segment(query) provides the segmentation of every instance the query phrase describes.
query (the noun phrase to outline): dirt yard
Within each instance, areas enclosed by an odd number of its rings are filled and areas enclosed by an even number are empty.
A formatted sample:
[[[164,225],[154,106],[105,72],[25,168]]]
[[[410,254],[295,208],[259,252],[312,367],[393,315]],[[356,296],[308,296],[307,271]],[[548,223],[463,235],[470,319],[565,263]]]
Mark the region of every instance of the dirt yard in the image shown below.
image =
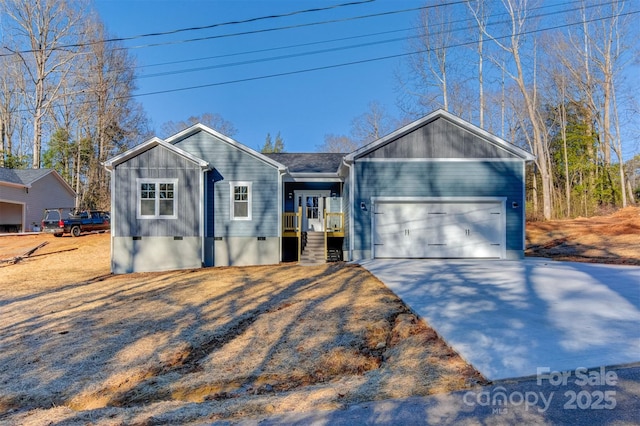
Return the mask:
[[[0,263],[0,423],[17,424],[194,424],[297,410],[341,409],[358,402],[438,393],[471,387],[484,379],[440,340],[434,331],[408,311],[404,304],[363,268],[344,264],[308,267],[294,265],[222,268],[115,276],[109,275],[109,234],[56,238],[47,235],[0,237],[0,258],[15,261]],[[24,259],[14,258],[43,243],[48,243]]]
[[[551,258],[559,260],[636,265],[640,265],[640,207],[627,207],[607,216],[543,222],[527,223],[527,256],[538,256]]]
[[[342,264],[308,267],[293,265],[209,269],[114,276],[109,273],[109,234],[94,234],[77,238],[42,235],[0,236],[0,424],[195,424],[314,409],[342,409],[358,402],[438,393],[471,387],[483,382],[483,378],[446,346],[428,326],[409,312],[405,305],[368,272],[358,266]],[[640,208],[630,208],[605,217],[528,224],[528,254],[567,260],[640,264]],[[16,258],[43,243],[48,243],[26,258]]]

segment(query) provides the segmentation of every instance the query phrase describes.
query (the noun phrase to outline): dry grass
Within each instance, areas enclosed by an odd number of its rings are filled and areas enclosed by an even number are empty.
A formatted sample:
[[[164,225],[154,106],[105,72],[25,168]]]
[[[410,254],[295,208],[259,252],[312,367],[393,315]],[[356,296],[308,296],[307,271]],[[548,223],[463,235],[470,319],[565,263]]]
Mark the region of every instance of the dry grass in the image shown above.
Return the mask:
[[[0,422],[42,424],[62,422],[66,424],[186,424],[311,409],[338,409],[363,401],[438,393],[469,387],[483,378],[446,346],[424,322],[416,318],[397,297],[361,267],[343,264],[303,267],[293,265],[210,269],[115,276],[109,275],[109,235],[89,235],[78,238],[42,236],[0,237],[0,259],[17,255],[45,241],[50,243],[19,263],[0,266],[0,301],[2,320],[0,324],[0,414]]]
[[[606,216],[542,222],[527,223],[527,255],[548,257],[560,260],[640,265],[640,207],[628,207]]]
[[[469,387],[483,378],[453,352],[423,321],[415,317],[396,296],[362,268],[343,264],[303,267],[293,265],[211,269],[116,276],[109,275],[109,234],[56,238],[47,235],[0,237],[0,260],[15,257],[44,242],[50,243],[16,264],[0,263],[0,414],[0,424],[192,424],[301,410],[340,409],[357,402],[437,393]],[[640,208],[629,208],[605,217],[528,224],[528,254],[569,260],[640,264]]]

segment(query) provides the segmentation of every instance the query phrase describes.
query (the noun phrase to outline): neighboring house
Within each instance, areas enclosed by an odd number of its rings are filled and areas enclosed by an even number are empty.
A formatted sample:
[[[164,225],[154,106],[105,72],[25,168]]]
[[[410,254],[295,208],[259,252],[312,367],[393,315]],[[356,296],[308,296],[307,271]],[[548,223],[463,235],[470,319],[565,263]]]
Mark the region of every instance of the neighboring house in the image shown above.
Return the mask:
[[[525,163],[534,159],[532,155],[445,111],[439,110],[349,154],[317,153],[261,154],[201,124],[195,125],[165,140],[154,138],[106,162],[105,166],[112,174],[112,272],[119,273],[219,266],[273,264],[289,260],[357,260],[375,258],[521,258],[524,254],[525,236]]]
[[[57,207],[74,208],[76,193],[54,169],[27,169],[23,170],[0,168],[0,233],[15,232],[27,232],[36,230],[40,225],[45,208]]]

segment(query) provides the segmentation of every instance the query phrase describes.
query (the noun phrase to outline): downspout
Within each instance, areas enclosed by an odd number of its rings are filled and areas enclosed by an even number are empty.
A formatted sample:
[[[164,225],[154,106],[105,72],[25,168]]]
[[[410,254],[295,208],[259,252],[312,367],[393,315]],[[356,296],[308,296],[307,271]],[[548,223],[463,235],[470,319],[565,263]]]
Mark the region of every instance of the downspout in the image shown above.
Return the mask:
[[[526,250],[526,169],[527,161],[522,161],[522,188],[521,196],[522,198],[521,205],[522,213],[521,211],[522,231],[522,258]]]
[[[277,193],[278,215],[277,225],[278,245],[278,255],[279,263],[282,262],[282,240],[283,222],[284,202],[283,191],[284,193],[283,178],[284,174],[287,173],[287,169],[278,168],[278,189]]]
[[[205,181],[205,175],[208,168],[201,167],[201,171],[199,175],[199,188],[200,193],[199,200],[199,232],[201,243],[201,267],[205,266],[205,224],[205,209],[207,204],[205,198],[207,196],[207,192],[204,187]]]
[[[110,205],[110,267],[111,273],[114,273],[114,217],[115,195],[115,190],[114,167],[110,164],[102,163],[103,167],[110,173],[110,200],[111,198]]]
[[[353,165],[353,161],[348,161],[343,159],[343,164],[348,167],[349,171],[349,232],[349,246],[348,250],[349,254],[349,261],[353,261],[354,229],[354,214],[355,206],[354,183],[354,179],[355,173]]]

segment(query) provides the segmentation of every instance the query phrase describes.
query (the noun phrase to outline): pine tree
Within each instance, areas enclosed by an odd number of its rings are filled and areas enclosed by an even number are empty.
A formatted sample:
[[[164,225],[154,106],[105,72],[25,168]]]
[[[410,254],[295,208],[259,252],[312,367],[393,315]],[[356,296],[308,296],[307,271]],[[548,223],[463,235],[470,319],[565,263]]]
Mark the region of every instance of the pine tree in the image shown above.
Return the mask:
[[[273,145],[270,133],[267,133],[266,139],[264,144],[260,151],[262,153],[273,153],[274,151],[274,145]]]
[[[261,153],[280,153],[284,152],[284,142],[281,135],[279,131],[277,135],[274,143],[269,132],[266,137],[265,143],[260,150]]]

